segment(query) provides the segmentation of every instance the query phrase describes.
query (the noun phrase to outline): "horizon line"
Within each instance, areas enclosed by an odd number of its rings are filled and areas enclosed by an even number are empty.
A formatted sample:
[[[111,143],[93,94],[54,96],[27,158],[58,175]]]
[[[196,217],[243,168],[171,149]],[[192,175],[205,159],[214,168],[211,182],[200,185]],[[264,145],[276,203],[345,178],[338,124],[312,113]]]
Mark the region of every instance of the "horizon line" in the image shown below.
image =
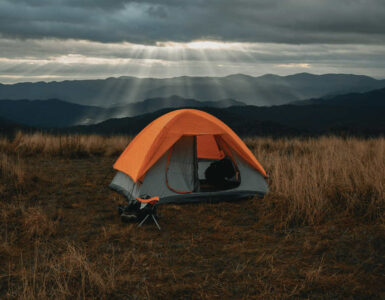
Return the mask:
[[[95,78],[72,79],[54,80],[48,81],[44,80],[38,81],[22,81],[11,83],[5,83],[0,81],[0,84],[5,85],[11,85],[27,83],[57,83],[71,81],[106,80],[111,79],[130,78],[139,79],[153,79],[157,80],[168,79],[173,79],[186,77],[191,78],[224,78],[234,76],[244,76],[248,77],[257,78],[268,76],[286,77],[304,74],[309,75],[315,76],[334,75],[345,75],[362,76],[369,77],[376,80],[385,80],[384,78],[377,77],[365,74],[349,73],[321,73],[321,74],[306,72],[297,72],[299,73],[294,73],[287,75],[282,75],[271,73],[267,73],[260,75],[254,75],[242,73],[233,73],[226,75],[221,76],[205,75],[193,76],[189,75],[185,75],[165,77],[145,77],[128,75],[114,76]]]

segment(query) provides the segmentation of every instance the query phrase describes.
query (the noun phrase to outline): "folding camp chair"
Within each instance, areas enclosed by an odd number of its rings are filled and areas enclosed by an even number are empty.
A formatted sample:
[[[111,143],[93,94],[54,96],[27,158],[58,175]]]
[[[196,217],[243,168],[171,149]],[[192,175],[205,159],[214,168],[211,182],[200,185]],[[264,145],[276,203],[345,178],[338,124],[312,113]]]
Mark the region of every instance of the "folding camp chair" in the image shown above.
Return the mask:
[[[154,222],[159,230],[161,230],[161,228],[158,222],[157,223],[156,205],[159,200],[159,197],[142,196],[143,198],[138,197],[136,198],[141,204],[141,209],[144,216],[144,217],[140,223],[139,223],[138,227],[141,227],[148,218],[151,217]]]

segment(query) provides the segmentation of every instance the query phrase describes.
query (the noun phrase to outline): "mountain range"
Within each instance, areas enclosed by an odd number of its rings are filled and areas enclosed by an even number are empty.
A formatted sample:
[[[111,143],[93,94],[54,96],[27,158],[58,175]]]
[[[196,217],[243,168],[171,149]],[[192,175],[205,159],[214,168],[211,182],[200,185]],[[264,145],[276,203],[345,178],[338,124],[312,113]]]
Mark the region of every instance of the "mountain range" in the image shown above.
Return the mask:
[[[187,99],[175,95],[167,98],[153,98],[123,106],[107,108],[92,106],[88,106],[71,103],[57,99],[41,100],[0,100],[0,116],[21,124],[38,127],[50,127],[57,128],[78,125],[84,125],[98,123],[108,119],[135,116],[153,112],[166,108],[194,107],[192,108],[211,107],[224,108],[234,106],[244,106],[244,103],[231,99],[227,99],[216,101],[198,101],[194,99]]]
[[[18,131],[30,131],[30,128],[27,126],[19,124],[15,122],[9,120],[5,118],[0,117],[0,135],[11,135]]]
[[[323,99],[312,99],[306,104],[293,104],[267,107],[247,106],[233,106],[228,108],[200,107],[200,109],[211,113],[226,123],[240,135],[266,135],[273,136],[339,134],[367,136],[385,135],[385,89],[381,89],[364,93],[357,93],[346,95],[340,95]],[[163,114],[174,109],[168,108],[156,112],[128,118],[112,119],[94,125],[84,126],[76,126],[63,130],[69,132],[115,134],[128,134],[133,135],[137,133],[149,123]]]
[[[294,102],[291,104],[300,105],[321,105],[344,106],[364,106],[381,107],[385,107],[385,89],[380,89],[362,93],[353,93],[341,95],[337,95],[337,96],[319,99],[311,99]]]
[[[310,94],[324,94],[320,98],[312,97],[306,100],[299,100],[297,96],[291,98],[290,94],[286,94],[287,98],[298,100],[279,105],[261,106],[251,105],[232,98],[224,98],[214,101],[206,101],[174,95],[163,97],[159,96],[139,101],[113,106],[111,104],[103,106],[81,104],[55,98],[44,100],[16,100],[12,98],[0,100],[0,130],[1,134],[23,130],[43,130],[53,132],[116,134],[136,134],[151,121],[163,114],[177,108],[198,108],[213,114],[225,122],[240,135],[269,135],[273,136],[292,135],[310,135],[343,133],[368,136],[385,134],[385,88],[366,90],[371,87],[384,85],[384,81],[356,75],[322,75],[299,74],[285,77],[273,75],[254,77],[243,75],[235,75],[221,78],[225,80],[231,80],[235,86],[239,86],[250,80],[264,80],[270,83],[263,86],[269,91],[268,95],[274,98],[284,90],[272,88],[272,81],[277,86],[284,86],[290,90],[301,90],[301,97]],[[87,81],[71,81],[81,85]],[[338,91],[348,91],[347,93],[334,95]],[[201,78],[188,78],[189,81],[201,80]],[[177,82],[180,78],[166,79]],[[88,81],[93,87],[96,81]],[[194,93],[201,93],[198,88]],[[46,83],[47,87],[53,83]],[[124,81],[128,78],[119,78]],[[94,102],[89,99],[85,102]],[[212,82],[213,77],[208,82]],[[107,79],[101,83],[112,79]]]
[[[224,99],[236,99],[249,105],[267,106],[287,104],[291,102],[313,98],[321,98],[341,94],[364,92],[385,87],[385,80],[377,80],[368,76],[345,74],[331,74],[317,75],[306,73],[300,73],[295,75],[283,76],[269,74],[257,77],[240,74],[231,75],[224,77],[190,77],[186,76],[171,78],[145,78],[127,77],[111,78],[96,80],[81,80],[7,84],[0,84],[0,99],[59,99],[78,104],[92,106],[107,107],[122,106],[156,97],[165,98],[175,95],[189,99],[198,99],[202,101],[216,101]]]
[[[243,136],[252,135],[264,135],[277,136],[300,135],[342,134],[368,136],[385,135],[385,106],[355,105],[350,106],[336,105],[317,105],[285,105],[269,107],[245,106],[236,106],[228,108],[218,108],[206,107],[200,109],[212,114],[223,121],[237,133]],[[174,109],[164,109],[153,113],[147,114],[135,117],[116,119],[111,119],[94,125],[84,126],[76,126],[63,130],[67,132],[88,133],[111,134],[127,134],[132,135],[136,134],[149,123],[163,114]]]

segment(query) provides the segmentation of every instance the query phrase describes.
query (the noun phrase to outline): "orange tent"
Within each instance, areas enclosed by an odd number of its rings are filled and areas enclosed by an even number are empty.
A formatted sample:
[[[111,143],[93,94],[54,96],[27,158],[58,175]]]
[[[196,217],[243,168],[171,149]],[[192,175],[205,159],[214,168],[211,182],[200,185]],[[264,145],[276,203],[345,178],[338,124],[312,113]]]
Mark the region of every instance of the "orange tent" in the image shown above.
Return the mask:
[[[221,149],[218,145],[218,139],[230,149],[232,149],[252,167],[266,178],[266,173],[264,169],[241,139],[225,124],[221,121],[213,116],[205,112],[193,109],[181,109],[173,111],[162,116],[152,122],[137,135],[123,152],[114,165],[115,169],[127,175],[135,182],[141,181],[149,169],[183,136],[196,136],[197,158],[220,159],[227,155],[231,155],[229,150]]]

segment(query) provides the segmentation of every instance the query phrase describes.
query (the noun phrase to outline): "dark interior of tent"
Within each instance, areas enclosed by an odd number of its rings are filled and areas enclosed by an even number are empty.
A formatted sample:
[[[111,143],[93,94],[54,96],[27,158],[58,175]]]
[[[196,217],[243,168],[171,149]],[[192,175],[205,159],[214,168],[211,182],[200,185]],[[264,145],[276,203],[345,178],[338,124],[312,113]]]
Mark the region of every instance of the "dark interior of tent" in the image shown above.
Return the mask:
[[[225,157],[219,160],[207,159],[198,159],[198,175],[200,187],[200,192],[210,192],[215,191],[226,190],[235,188],[240,185],[240,176],[239,172],[230,157]]]

